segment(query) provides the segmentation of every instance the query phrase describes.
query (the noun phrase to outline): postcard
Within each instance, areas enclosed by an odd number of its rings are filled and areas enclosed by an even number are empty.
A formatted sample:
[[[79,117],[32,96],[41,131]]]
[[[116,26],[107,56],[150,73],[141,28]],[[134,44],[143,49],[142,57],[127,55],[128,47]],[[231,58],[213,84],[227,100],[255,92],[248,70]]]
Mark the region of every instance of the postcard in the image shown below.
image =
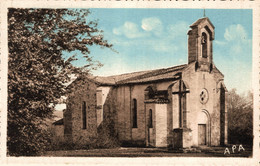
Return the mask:
[[[103,164],[144,165],[156,164],[201,165],[254,165],[259,164],[259,38],[259,2],[255,1],[111,1],[51,1],[17,1],[5,0],[1,5],[1,90],[1,164],[29,164]]]

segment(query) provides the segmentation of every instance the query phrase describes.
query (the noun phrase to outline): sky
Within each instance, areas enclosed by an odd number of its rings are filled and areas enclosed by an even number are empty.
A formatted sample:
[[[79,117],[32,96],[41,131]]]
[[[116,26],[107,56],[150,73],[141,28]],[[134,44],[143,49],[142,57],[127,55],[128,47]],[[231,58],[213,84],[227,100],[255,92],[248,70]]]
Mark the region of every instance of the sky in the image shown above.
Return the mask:
[[[103,30],[104,37],[109,43],[113,44],[113,47],[117,52],[107,48],[102,49],[97,46],[90,47],[91,55],[96,60],[105,65],[92,73],[95,75],[106,76],[139,71],[170,67],[181,64],[187,64],[188,56],[187,34],[190,25],[203,16],[203,9],[110,9],[97,8],[89,10],[93,13],[86,19],[98,19],[98,28]],[[213,62],[224,75],[224,81],[228,91],[236,87],[238,94],[246,93],[251,90],[252,78],[252,10],[248,9],[206,9],[205,13],[215,27],[215,39],[213,42]],[[77,65],[82,65],[80,60]]]

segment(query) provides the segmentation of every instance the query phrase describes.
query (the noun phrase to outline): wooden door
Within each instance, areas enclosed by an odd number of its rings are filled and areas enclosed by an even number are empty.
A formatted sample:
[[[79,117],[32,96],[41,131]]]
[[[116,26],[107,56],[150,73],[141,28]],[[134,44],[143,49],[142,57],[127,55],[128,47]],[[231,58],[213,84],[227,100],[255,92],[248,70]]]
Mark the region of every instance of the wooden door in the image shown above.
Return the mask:
[[[199,124],[198,127],[198,144],[201,145],[206,145],[206,124]]]

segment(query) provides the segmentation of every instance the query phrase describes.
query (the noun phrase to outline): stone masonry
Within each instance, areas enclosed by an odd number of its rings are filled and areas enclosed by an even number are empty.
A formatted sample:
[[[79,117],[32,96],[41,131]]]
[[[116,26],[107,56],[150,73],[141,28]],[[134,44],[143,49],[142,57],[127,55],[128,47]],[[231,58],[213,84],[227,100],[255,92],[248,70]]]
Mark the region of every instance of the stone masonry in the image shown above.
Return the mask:
[[[67,108],[64,114],[64,134],[65,140],[78,144],[89,144],[99,137],[98,133],[98,129],[103,123],[110,124],[107,130],[113,130],[113,136],[117,138],[122,145],[183,148],[194,146],[218,146],[227,144],[227,117],[226,96],[227,90],[224,84],[224,75],[218,70],[213,61],[213,54],[212,43],[214,39],[214,30],[215,28],[208,18],[205,17],[198,20],[190,26],[191,30],[188,33],[188,64],[148,71],[143,71],[107,77],[99,77],[87,76],[76,79],[69,87],[71,91],[67,100]]]

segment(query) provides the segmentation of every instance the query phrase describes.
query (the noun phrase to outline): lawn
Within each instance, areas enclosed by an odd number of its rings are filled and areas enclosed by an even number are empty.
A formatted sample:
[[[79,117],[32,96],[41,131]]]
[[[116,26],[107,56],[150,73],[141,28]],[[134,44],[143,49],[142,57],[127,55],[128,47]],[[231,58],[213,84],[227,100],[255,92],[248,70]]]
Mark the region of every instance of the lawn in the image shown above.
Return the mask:
[[[130,147],[124,148],[126,147],[119,147],[121,148],[105,149],[101,149],[79,150],[72,150],[52,151],[48,151],[43,155],[46,156],[56,156],[87,157],[251,157],[252,155],[252,148],[248,147],[243,148],[246,150],[244,150],[238,151],[238,146],[236,150],[235,148],[234,154],[231,147],[228,147],[230,154],[226,153],[227,154],[224,154],[225,150],[225,147],[212,147],[196,148],[192,148],[181,150],[169,150],[165,148],[144,148]]]

